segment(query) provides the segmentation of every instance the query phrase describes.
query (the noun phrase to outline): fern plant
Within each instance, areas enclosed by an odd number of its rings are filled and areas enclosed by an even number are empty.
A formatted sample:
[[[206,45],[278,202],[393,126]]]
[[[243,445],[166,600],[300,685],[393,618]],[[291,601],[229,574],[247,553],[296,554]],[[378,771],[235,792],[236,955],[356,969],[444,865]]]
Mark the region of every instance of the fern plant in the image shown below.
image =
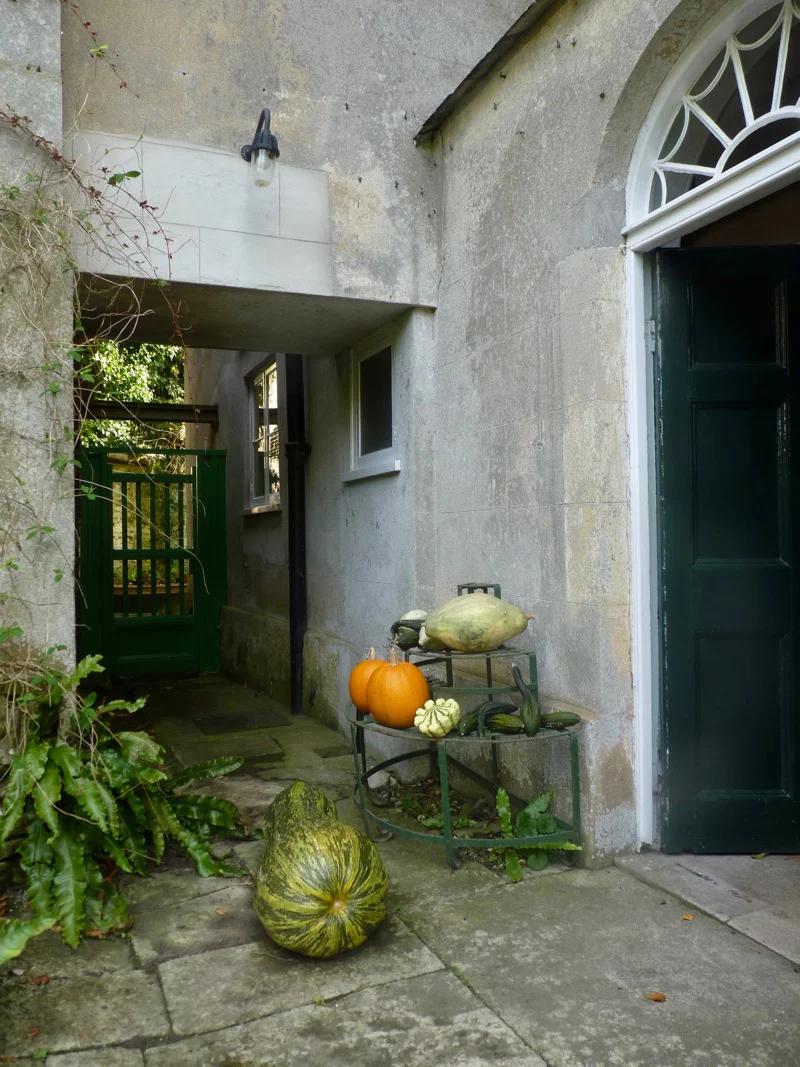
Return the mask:
[[[545,791],[532,801],[513,819],[510,799],[506,789],[499,788],[496,795],[496,806],[503,836],[507,838],[518,837],[533,837],[557,832],[559,827],[555,817],[548,812],[552,801],[552,790]],[[554,842],[550,841],[526,848],[507,848],[503,850],[506,874],[513,883],[521,880],[523,876],[520,856],[524,856],[527,867],[534,870],[541,870],[547,866],[553,851],[581,851],[580,846],[568,841]]]
[[[57,926],[65,943],[75,948],[83,935],[95,936],[125,929],[130,923],[127,905],[112,876],[118,871],[141,876],[162,860],[169,839],[189,854],[201,876],[241,874],[240,870],[219,860],[210,849],[209,839],[218,832],[237,835],[244,832],[237,807],[222,798],[176,791],[194,782],[228,774],[241,766],[241,760],[222,757],[169,776],[163,747],[144,731],[114,731],[107,720],[114,714],[139,711],[146,700],[99,702],[95,692],[80,696],[77,689],[89,674],[103,670],[98,656],[85,657],[72,672],[64,672],[47,657],[29,679],[22,696],[27,720],[26,742],[12,757],[5,780],[0,782],[0,857],[10,856],[22,872],[33,919],[0,919],[0,963],[19,955],[30,938]]]

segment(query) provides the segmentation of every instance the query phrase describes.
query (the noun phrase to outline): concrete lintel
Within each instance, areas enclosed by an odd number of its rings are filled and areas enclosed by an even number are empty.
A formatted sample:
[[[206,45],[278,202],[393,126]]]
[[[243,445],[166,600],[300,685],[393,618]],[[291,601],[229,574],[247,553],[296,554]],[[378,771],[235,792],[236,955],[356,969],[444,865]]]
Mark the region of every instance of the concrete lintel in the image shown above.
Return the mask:
[[[127,342],[182,343],[193,348],[294,352],[315,355],[338,353],[418,305],[408,303],[173,281],[166,289],[140,279],[110,279],[106,288],[99,277],[82,275],[82,320],[89,333],[114,336],[115,326],[123,325]],[[130,294],[130,308],[120,306],[127,301],[126,294]]]

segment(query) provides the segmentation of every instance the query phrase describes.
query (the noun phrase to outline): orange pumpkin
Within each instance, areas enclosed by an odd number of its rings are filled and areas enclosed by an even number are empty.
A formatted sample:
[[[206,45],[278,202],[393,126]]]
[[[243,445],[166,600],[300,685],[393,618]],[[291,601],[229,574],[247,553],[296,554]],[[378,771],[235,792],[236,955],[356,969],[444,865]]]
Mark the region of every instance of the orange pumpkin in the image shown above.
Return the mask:
[[[367,658],[359,662],[352,670],[349,677],[349,689],[351,700],[359,712],[369,712],[366,692],[368,682],[376,670],[386,665],[386,660],[377,658],[375,648],[371,647]]]
[[[414,665],[401,660],[397,648],[393,646],[390,652],[389,662],[374,672],[367,685],[367,706],[373,719],[383,725],[400,729],[408,728],[413,725],[416,711],[430,697],[428,684],[422,672]]]

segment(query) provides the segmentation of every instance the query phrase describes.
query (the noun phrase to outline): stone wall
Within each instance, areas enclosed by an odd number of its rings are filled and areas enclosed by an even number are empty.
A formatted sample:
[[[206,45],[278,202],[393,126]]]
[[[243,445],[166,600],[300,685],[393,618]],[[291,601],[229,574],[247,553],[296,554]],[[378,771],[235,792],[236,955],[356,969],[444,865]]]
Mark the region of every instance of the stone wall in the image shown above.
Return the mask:
[[[270,360],[268,353],[209,350],[188,350],[186,361],[186,394],[195,403],[218,404],[219,428],[187,426],[187,447],[224,449],[226,453],[226,537],[227,593],[221,620],[220,647],[222,671],[230,676],[261,688],[279,703],[290,704],[288,617],[288,531],[286,507],[259,513],[249,513],[249,420],[247,376]],[[279,389],[283,397],[285,356],[278,355]],[[286,437],[285,405],[282,401],[279,413],[279,428],[283,441]],[[281,453],[281,477],[285,495],[286,459]]]
[[[599,858],[635,844],[633,699],[631,666],[629,464],[627,426],[624,256],[625,186],[633,144],[656,91],[680,51],[719,4],[598,0],[557,4],[522,46],[501,64],[443,128],[434,151],[441,167],[446,224],[442,236],[442,273],[437,312],[435,515],[438,599],[444,599],[463,578],[500,582],[504,596],[536,615],[529,637],[538,651],[541,687],[551,703],[578,705],[589,722],[584,734],[585,821],[592,857]]]
[[[38,647],[64,646],[63,659],[74,657],[74,497],[71,465],[60,475],[52,468],[57,456],[70,456],[71,444],[64,436],[64,427],[72,429],[71,348],[72,325],[71,283],[61,253],[47,253],[47,242],[41,240],[46,224],[31,232],[39,257],[13,252],[15,225],[9,224],[0,249],[0,514],[0,626],[20,626],[27,640]],[[58,144],[61,134],[60,3],[56,0],[0,1],[0,107],[9,112],[30,117],[30,131]],[[31,190],[59,191],[59,171],[48,169],[48,156],[29,139],[0,120],[0,182],[4,203],[10,186],[21,191],[9,205],[24,212],[34,207],[27,198]],[[61,392],[52,396],[48,383],[61,382]],[[52,225],[58,226],[58,212],[51,214]]]
[[[391,622],[417,604],[430,602],[434,584],[432,474],[436,431],[433,403],[433,313],[421,310],[408,313],[382,334],[377,345],[392,344],[395,394],[394,427],[399,473],[345,482],[350,463],[350,354],[308,360],[308,436],[311,447],[307,471],[307,544],[309,627],[305,650],[306,695],[308,708],[331,724],[343,727],[349,703],[348,678],[351,668],[372,645],[385,655]]]
[[[436,288],[436,236],[441,220],[437,199],[438,173],[433,160],[415,149],[412,136],[421,123],[526,7],[526,0],[409,0],[401,4],[372,0],[356,4],[349,0],[194,0],[191,4],[146,0],[81,0],[82,17],[91,22],[133,92],[120,92],[114,71],[89,57],[80,22],[64,12],[65,125],[206,146],[235,152],[252,138],[261,107],[272,108],[272,127],[280,142],[281,160],[300,167],[321,168],[329,172],[336,286],[344,294],[394,299],[428,299]]]

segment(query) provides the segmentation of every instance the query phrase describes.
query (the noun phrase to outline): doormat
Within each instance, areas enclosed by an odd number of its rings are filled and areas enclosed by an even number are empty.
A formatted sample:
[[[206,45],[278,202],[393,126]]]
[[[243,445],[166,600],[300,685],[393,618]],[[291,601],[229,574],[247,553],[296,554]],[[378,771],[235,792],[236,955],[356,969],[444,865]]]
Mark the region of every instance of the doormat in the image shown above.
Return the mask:
[[[196,717],[192,719],[193,723],[204,733],[208,735],[217,735],[232,732],[245,732],[280,726],[290,726],[290,720],[279,712],[266,709],[262,711],[242,712],[225,712]]]

